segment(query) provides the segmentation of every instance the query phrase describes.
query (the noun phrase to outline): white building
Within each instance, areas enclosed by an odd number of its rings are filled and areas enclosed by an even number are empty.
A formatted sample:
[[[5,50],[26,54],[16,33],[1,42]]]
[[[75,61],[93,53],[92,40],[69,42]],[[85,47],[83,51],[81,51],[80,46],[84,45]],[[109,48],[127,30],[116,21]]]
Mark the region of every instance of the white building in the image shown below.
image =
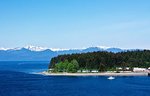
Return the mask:
[[[135,67],[134,69],[133,67],[133,72],[144,72],[148,70],[145,68],[141,68]]]
[[[121,67],[117,67],[116,70],[122,70],[122,68]]]
[[[88,70],[82,70],[83,73],[87,73],[91,71]]]
[[[98,70],[93,70],[90,72],[94,73],[98,73]]]
[[[130,70],[130,68],[128,67],[126,67],[126,70]]]
[[[116,70],[121,71],[124,69],[121,67],[116,67]],[[129,67],[125,67],[124,70],[125,71],[129,71],[131,69]]]

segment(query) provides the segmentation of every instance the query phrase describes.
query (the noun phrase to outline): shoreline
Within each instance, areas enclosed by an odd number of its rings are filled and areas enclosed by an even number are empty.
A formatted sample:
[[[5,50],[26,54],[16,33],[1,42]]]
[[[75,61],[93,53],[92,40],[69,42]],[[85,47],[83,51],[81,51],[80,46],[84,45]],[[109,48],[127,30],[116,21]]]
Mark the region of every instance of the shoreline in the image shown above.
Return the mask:
[[[44,72],[39,73],[39,74],[47,76],[148,76],[148,73],[146,72],[137,72],[139,73],[135,72],[124,72],[120,73],[110,72],[96,73],[49,73],[44,71]]]

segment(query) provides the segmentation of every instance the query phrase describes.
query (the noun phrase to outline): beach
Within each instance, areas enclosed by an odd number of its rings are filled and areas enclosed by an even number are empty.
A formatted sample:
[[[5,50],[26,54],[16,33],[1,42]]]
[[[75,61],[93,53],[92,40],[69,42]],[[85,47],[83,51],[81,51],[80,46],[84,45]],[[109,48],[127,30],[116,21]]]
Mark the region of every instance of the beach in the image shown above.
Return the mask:
[[[48,76],[148,76],[148,73],[146,72],[123,72],[119,73],[111,72],[95,73],[49,73],[45,71],[40,73],[38,74],[40,74]]]

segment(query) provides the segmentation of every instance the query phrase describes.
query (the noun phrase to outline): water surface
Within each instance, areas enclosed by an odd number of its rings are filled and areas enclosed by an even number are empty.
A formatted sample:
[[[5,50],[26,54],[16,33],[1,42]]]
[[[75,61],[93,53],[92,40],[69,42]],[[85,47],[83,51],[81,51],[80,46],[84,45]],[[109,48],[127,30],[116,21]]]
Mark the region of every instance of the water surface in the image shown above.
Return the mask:
[[[105,76],[83,76],[85,77],[77,76],[72,76],[74,77],[68,76],[44,76],[36,74],[31,74],[33,73],[42,71],[46,69],[47,69],[48,63],[50,62],[0,62],[0,96],[149,96],[150,92],[150,77],[142,76],[121,77],[116,77],[116,79],[112,80],[108,80],[107,78],[109,77]]]

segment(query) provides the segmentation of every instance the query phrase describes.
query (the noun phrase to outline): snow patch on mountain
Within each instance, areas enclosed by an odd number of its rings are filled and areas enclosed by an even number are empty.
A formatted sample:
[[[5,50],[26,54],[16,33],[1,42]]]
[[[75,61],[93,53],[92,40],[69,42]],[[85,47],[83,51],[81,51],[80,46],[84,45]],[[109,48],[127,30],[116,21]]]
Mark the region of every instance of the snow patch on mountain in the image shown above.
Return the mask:
[[[112,47],[102,46],[97,46],[98,48],[106,50],[107,49]]]
[[[33,51],[43,51],[49,49],[45,47],[35,46],[30,45],[23,48]]]
[[[4,50],[5,51],[10,49],[11,48],[6,48],[0,47],[0,50]]]

